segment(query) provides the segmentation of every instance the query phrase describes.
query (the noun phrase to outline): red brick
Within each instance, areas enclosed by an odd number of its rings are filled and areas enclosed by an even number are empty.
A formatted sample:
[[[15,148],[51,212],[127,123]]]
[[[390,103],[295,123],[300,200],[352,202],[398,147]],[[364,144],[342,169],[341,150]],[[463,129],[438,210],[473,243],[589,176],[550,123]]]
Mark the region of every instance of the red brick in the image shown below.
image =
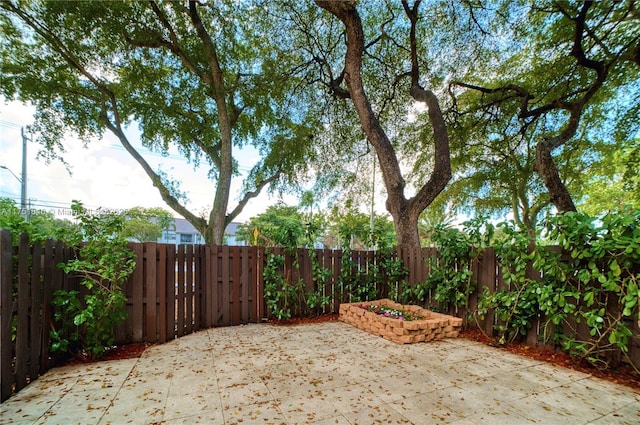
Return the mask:
[[[463,320],[462,318],[458,318],[454,317],[449,319],[449,324],[455,327],[460,326],[462,326]]]
[[[388,340],[401,344],[435,340],[447,337],[457,337],[462,323],[462,319],[429,311],[418,306],[403,306],[388,299],[364,303],[368,305],[379,305],[402,310],[410,311],[425,317],[425,320],[411,321],[404,321],[380,316],[360,308],[361,303],[341,304],[339,320],[349,323],[358,328],[375,335],[381,336]]]

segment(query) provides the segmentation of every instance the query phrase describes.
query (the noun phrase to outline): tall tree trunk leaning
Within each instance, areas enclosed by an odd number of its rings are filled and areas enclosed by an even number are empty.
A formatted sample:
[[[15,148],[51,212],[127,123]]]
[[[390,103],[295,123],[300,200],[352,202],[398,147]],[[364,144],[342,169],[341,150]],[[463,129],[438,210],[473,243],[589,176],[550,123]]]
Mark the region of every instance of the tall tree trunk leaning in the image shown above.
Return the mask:
[[[378,118],[373,110],[362,81],[362,57],[365,50],[365,43],[362,23],[354,2],[316,0],[316,4],[339,19],[345,26],[347,47],[344,62],[344,80],[349,91],[345,97],[350,98],[368,140],[375,149],[387,192],[386,207],[393,218],[399,248],[419,249],[420,245],[418,230],[418,219],[423,210],[429,206],[440,192],[444,189],[451,177],[451,171],[449,149],[449,141],[444,120],[436,97],[431,91],[423,89],[418,82],[418,66],[416,50],[415,27],[417,20],[417,11],[420,1],[415,2],[413,9],[409,9],[404,1],[405,9],[411,21],[412,67],[411,77],[412,83],[410,94],[414,100],[427,103],[429,120],[434,131],[435,149],[434,169],[429,180],[418,191],[414,197],[407,199],[405,195],[405,181],[402,175],[396,153]]]

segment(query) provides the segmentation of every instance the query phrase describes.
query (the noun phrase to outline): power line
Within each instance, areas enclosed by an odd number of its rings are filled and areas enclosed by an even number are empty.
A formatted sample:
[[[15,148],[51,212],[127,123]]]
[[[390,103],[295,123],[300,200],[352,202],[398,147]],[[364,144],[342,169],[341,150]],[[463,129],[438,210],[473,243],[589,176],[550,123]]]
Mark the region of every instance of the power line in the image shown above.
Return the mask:
[[[189,159],[181,154],[172,154],[168,153],[166,154],[154,151],[145,146],[142,146],[145,155],[147,155],[162,158],[167,158],[179,161],[185,163],[189,163]],[[11,128],[21,128],[21,126],[13,122],[2,120],[0,120],[0,127]],[[125,148],[117,143],[112,143],[107,146],[107,148],[127,152]],[[238,166],[238,170],[242,172],[246,172],[250,171],[251,167],[245,166]]]
[[[31,214],[40,211],[49,210],[47,211],[55,216],[68,216],[72,215],[71,210],[71,203],[65,203],[53,201],[42,201],[30,199],[27,204],[27,209],[31,210]],[[83,203],[82,205],[89,213],[101,211],[119,212],[123,212],[129,208],[118,207],[118,208],[113,207],[89,205]],[[20,201],[20,198],[12,197],[3,197],[18,202]]]
[[[31,208],[35,207],[56,208],[62,209],[63,208],[70,208],[70,203],[54,201],[49,201],[34,199],[28,199],[28,206]],[[4,198],[10,199],[14,201],[20,201],[20,198],[15,196],[5,196]],[[94,209],[100,208],[101,207],[86,205],[82,204],[87,208]]]
[[[0,120],[0,127],[11,128],[19,128],[22,126],[16,123],[4,120]]]
[[[0,194],[2,194],[4,198],[12,198],[16,195],[15,194],[11,192],[1,191],[0,189]],[[17,198],[18,200],[20,199],[18,198]]]

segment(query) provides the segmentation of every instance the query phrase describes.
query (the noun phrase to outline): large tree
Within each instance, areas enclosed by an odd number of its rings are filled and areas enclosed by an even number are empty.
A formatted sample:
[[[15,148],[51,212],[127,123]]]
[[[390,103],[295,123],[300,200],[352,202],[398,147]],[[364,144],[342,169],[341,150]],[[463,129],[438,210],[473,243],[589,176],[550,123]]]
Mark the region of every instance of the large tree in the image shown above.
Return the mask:
[[[313,35],[314,29],[301,28],[305,36],[324,45],[314,57],[320,69],[318,79],[328,87],[334,97],[350,100],[366,139],[375,150],[387,194],[386,206],[393,218],[399,247],[419,248],[418,218],[445,187],[451,176],[448,133],[438,99],[423,72],[426,65],[419,55],[423,48],[420,28],[428,24],[421,20],[420,1],[410,4],[404,0],[400,5],[389,2],[370,5],[358,5],[354,2],[316,0],[316,4],[339,20],[344,28],[342,34],[327,40],[320,39],[324,34],[322,28]],[[429,156],[430,170],[426,179],[415,181],[408,187],[398,152],[402,138],[398,136],[399,125],[410,113],[411,106],[415,101],[424,104],[427,110],[429,129],[421,134],[414,134],[411,143]],[[399,108],[392,113],[392,103],[404,103],[404,112]],[[336,61],[335,53],[339,50],[343,52],[342,61]],[[344,49],[337,48],[344,41]]]
[[[449,150],[453,178],[447,188],[429,205],[428,214],[462,206],[469,213],[512,214],[521,227],[533,230],[541,213],[554,207],[560,211],[571,210],[588,192],[588,182],[608,177],[606,173],[597,176],[598,164],[605,164],[609,157],[627,149],[639,129],[640,89],[638,81],[638,14],[633,2],[487,2],[468,1],[452,2],[434,0],[411,3],[384,1],[362,3],[344,2],[316,2],[344,21],[341,33],[324,21],[315,32],[303,26],[300,33],[322,48],[309,49],[320,70],[316,74],[340,105],[343,98],[352,103],[366,135],[352,135],[374,140],[366,130],[380,123],[392,147],[404,179],[403,191],[419,193],[423,183],[429,181],[438,163],[430,120],[415,110],[397,108],[402,101],[408,106],[416,67],[419,71],[419,82],[437,94],[448,126]],[[358,75],[349,68],[346,53],[358,50],[348,26],[359,29],[354,33],[365,40]],[[370,108],[358,107],[348,82],[355,74],[363,84],[355,97],[368,100]],[[388,193],[391,208],[401,209],[404,201]],[[358,15],[360,27],[347,20],[350,12]],[[633,195],[630,182],[625,183],[627,198]],[[626,179],[634,175],[632,166],[627,168]],[[350,116],[344,115],[348,126],[353,126]],[[344,132],[344,125],[330,124]],[[335,60],[340,51],[343,61]],[[380,148],[372,143],[380,157]]]
[[[316,124],[312,105],[304,109],[304,94],[296,90],[297,82],[291,71],[296,55],[281,41],[264,35],[277,32],[272,18],[252,2],[217,1],[205,3],[194,1],[101,2],[34,1],[4,0],[0,3],[0,42],[2,47],[1,92],[6,98],[32,103],[36,108],[36,125],[40,140],[53,156],[61,154],[63,136],[70,128],[87,141],[107,130],[112,132],[149,177],[168,206],[191,222],[204,236],[207,243],[222,243],[225,227],[265,186],[280,187],[297,183],[311,161],[309,147]],[[134,122],[141,128],[143,146],[165,153],[173,146],[197,166],[204,163],[215,185],[209,217],[201,217],[189,210],[175,180],[151,167],[129,139],[126,127]],[[229,201],[232,178],[238,174],[234,151],[240,146],[253,146],[263,155],[244,181],[244,193],[233,208]]]
[[[572,191],[568,184],[595,163],[602,161],[606,156],[625,149],[625,144],[632,140],[639,127],[637,117],[640,111],[638,75],[640,63],[640,19],[635,1],[605,2],[581,1],[551,1],[525,3],[509,2],[480,2],[474,6],[478,15],[486,14],[490,5],[500,7],[503,24],[494,54],[479,64],[476,70],[453,82],[451,91],[458,102],[457,113],[461,116],[471,114],[481,121],[494,120],[500,123],[511,123],[511,136],[526,139],[536,155],[525,163],[531,165],[548,191],[550,201],[559,212],[574,211],[583,191],[582,184]],[[464,101],[465,91],[476,91],[480,96],[471,104]],[[481,134],[486,144],[494,144],[491,133],[486,131]],[[492,31],[492,27],[479,25],[480,30]],[[570,162],[565,159],[572,155]]]
[[[553,206],[549,193],[542,180],[535,170],[536,148],[537,143],[531,136],[536,131],[522,132],[518,119],[513,117],[505,107],[514,105],[502,105],[500,117],[495,110],[487,111],[480,96],[473,90],[457,96],[454,109],[449,111],[448,116],[451,123],[452,167],[454,178],[429,210],[429,216],[440,211],[492,217],[500,219],[511,216],[519,228],[535,234],[537,224],[543,213],[550,211]],[[599,157],[606,158],[613,148],[609,144],[584,142],[558,153],[554,159],[561,173],[563,183],[574,196],[581,194],[590,175],[595,175],[594,158]],[[459,110],[463,104],[465,109]]]
[[[554,206],[560,211],[574,209],[574,198],[578,203],[587,192],[589,180],[607,178],[607,173],[597,176],[597,166],[626,148],[638,130],[637,114],[640,110],[637,60],[638,54],[638,15],[633,2],[601,3],[585,2],[450,2],[434,0],[405,4],[404,11],[394,2],[371,2],[357,6],[366,43],[362,58],[361,74],[364,88],[372,106],[374,120],[365,120],[366,126],[377,119],[388,135],[408,185],[419,188],[434,169],[431,145],[423,142],[432,138],[429,120],[418,114],[411,126],[401,120],[411,121],[412,113],[394,111],[399,120],[390,121],[390,99],[410,90],[405,83],[415,70],[408,55],[416,51],[421,77],[438,94],[448,125],[453,181],[429,206],[428,213],[434,215],[435,210],[463,208],[468,213],[512,214],[521,227],[533,231],[540,214]],[[325,84],[336,97],[350,98],[351,94],[346,86],[347,66],[325,67]],[[329,62],[327,53],[343,39],[324,37],[326,49],[315,55],[318,62]],[[415,20],[409,19],[412,9],[417,11]],[[357,7],[331,4],[331,8]],[[349,32],[345,30],[344,36],[349,44]],[[385,92],[380,87],[392,87]]]

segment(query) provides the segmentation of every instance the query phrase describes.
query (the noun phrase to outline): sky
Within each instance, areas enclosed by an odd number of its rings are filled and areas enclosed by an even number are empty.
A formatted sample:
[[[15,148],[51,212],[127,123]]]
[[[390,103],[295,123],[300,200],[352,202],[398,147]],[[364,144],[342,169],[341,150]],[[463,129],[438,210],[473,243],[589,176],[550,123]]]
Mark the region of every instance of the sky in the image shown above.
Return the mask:
[[[79,200],[90,210],[105,209],[120,210],[136,206],[164,208],[175,216],[180,217],[164,203],[158,192],[137,162],[127,153],[114,136],[106,132],[101,140],[93,141],[86,149],[78,139],[66,138],[64,144],[66,152],[62,155],[70,166],[71,175],[61,162],[53,161],[47,164],[44,159],[36,159],[40,146],[33,142],[27,142],[27,196],[32,209],[49,211],[61,218],[70,218],[70,207],[72,200]],[[0,197],[10,197],[20,204],[22,147],[21,128],[33,123],[33,108],[19,103],[0,100],[0,166],[6,166],[10,171],[0,168]],[[143,148],[136,137],[137,129],[133,128],[130,132],[130,139],[156,171],[159,165],[162,170],[181,181],[181,190],[187,193],[189,200],[187,208],[195,214],[208,214],[213,201],[215,187],[212,181],[208,179],[206,166],[196,169],[176,152],[172,152],[166,157]],[[276,203],[279,199],[264,193],[251,201],[234,221],[244,222],[266,210],[268,206]],[[259,158],[256,151],[245,149],[236,156],[241,172],[247,172]],[[242,179],[238,176],[232,183],[229,211],[234,208],[239,197]],[[282,200],[290,205],[294,205],[298,202],[292,196]]]

